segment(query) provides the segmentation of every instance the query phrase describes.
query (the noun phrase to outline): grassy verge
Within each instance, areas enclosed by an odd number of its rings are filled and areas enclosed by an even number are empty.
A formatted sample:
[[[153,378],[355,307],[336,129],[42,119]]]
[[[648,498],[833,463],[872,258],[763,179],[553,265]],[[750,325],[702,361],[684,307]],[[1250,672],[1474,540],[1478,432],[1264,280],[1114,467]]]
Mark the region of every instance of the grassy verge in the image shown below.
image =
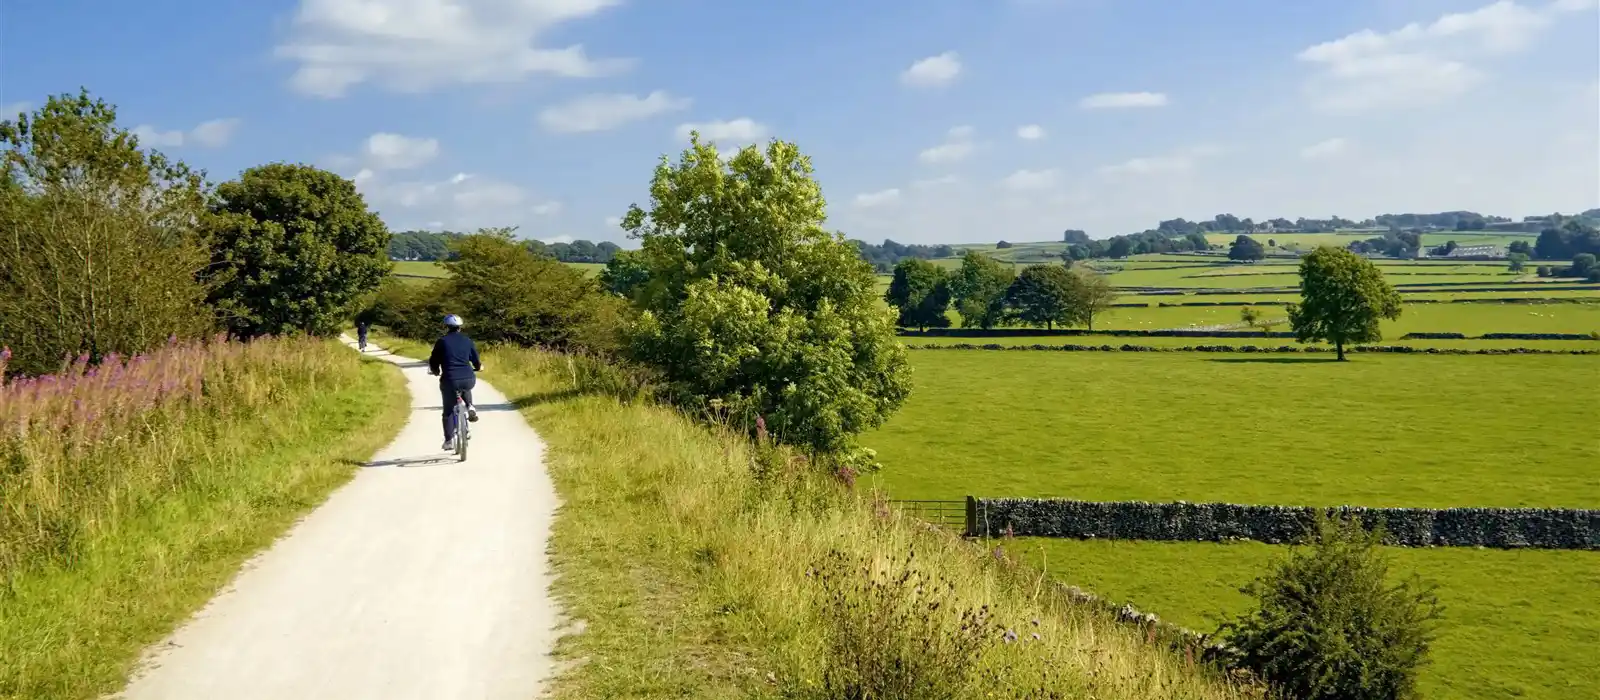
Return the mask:
[[[563,639],[559,654],[574,663],[555,683],[555,698],[797,698],[860,697],[840,690],[866,678],[911,691],[871,697],[1002,697],[1225,698],[1240,692],[1095,612],[1069,604],[1036,576],[1020,574],[962,541],[918,526],[792,457],[700,425],[647,401],[616,399],[626,386],[606,366],[526,350],[495,349],[485,352],[485,377],[516,403],[548,443],[547,463],[565,503],[553,531],[552,554],[560,575],[556,589],[570,615],[584,622],[585,632]],[[393,346],[399,354],[415,356],[425,348],[404,343]]]
[[[220,381],[249,386],[251,399],[229,393],[233,408],[206,406],[206,400],[163,423],[158,416],[140,418],[148,439],[130,438],[126,446],[108,446],[117,474],[140,479],[139,498],[129,499],[127,482],[96,503],[86,491],[80,501],[54,504],[62,517],[82,520],[64,558],[37,555],[5,572],[10,584],[0,595],[0,698],[35,699],[95,698],[121,687],[143,648],[159,640],[217,592],[251,554],[265,546],[351,476],[355,467],[394,435],[404,421],[408,398],[399,374],[386,364],[362,359],[334,342],[306,342],[270,356],[248,357],[206,377],[213,392]],[[296,368],[316,367],[315,381],[301,381],[281,375]],[[86,456],[60,466],[81,471],[90,461]]]

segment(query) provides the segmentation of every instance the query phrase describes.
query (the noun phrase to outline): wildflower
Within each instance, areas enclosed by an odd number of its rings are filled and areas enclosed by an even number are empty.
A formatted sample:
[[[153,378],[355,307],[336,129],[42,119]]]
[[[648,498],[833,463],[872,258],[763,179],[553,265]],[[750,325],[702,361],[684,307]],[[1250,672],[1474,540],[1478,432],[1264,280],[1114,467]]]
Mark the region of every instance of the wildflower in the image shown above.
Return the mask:
[[[1003,635],[1003,641],[1008,644],[1013,643],[1018,640],[1018,635],[1013,629],[1006,629]]]

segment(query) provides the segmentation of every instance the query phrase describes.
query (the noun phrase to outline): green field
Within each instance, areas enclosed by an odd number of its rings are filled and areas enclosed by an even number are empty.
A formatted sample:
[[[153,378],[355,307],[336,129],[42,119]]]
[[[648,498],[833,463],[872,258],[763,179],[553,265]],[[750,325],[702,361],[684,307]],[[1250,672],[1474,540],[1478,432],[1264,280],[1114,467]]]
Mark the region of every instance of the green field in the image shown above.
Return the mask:
[[[427,261],[393,261],[393,267],[392,274],[400,277],[431,278],[442,278],[448,275],[444,268],[435,262]]]
[[[1473,506],[1595,507],[1600,501],[1600,480],[1593,477],[1600,450],[1584,417],[1593,411],[1588,392],[1571,389],[1591,385],[1597,363],[1593,357],[1359,355],[1343,365],[1319,357],[1176,354],[912,351],[916,388],[905,409],[864,440],[886,466],[877,482],[896,498],[958,499],[966,495],[1064,497],[1083,499],[1434,507]],[[1600,605],[1592,594],[1600,574],[1600,553],[1429,549],[1395,551],[1401,571],[1417,571],[1438,584],[1447,605],[1445,627],[1425,682],[1434,697],[1492,698],[1516,694],[1544,698],[1595,697],[1600,683],[1580,669],[1600,630]],[[1211,629],[1211,614],[1238,609],[1243,600],[1233,589],[1257,573],[1276,549],[1270,546],[1025,540],[1009,545],[1057,577],[1197,628]]]

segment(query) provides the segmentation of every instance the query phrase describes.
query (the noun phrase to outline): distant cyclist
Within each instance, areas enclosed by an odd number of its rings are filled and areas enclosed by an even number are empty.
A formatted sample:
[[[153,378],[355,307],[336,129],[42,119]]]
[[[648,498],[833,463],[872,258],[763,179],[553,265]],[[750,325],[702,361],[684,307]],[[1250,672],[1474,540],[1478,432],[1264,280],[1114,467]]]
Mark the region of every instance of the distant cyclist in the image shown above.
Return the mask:
[[[469,421],[477,422],[478,418],[471,392],[475,385],[475,372],[482,369],[478,352],[472,340],[462,332],[463,320],[454,313],[444,317],[446,333],[436,341],[429,359],[429,373],[439,377],[443,411],[444,451],[453,450],[456,427],[453,412],[456,397],[458,393],[467,405]]]

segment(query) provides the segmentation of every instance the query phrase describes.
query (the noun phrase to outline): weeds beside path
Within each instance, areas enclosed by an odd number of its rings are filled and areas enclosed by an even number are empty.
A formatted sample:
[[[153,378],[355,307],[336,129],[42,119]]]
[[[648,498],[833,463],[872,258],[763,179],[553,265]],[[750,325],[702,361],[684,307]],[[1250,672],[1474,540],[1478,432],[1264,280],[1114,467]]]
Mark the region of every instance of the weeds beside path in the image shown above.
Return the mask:
[[[60,516],[88,522],[66,559],[15,567],[6,573],[11,585],[0,597],[0,698],[38,700],[95,698],[120,688],[143,648],[159,640],[223,586],[250,555],[265,546],[341,484],[401,427],[409,401],[398,373],[382,362],[363,359],[333,341],[282,341],[301,345],[283,350],[302,353],[293,363],[264,357],[232,365],[228,381],[252,381],[259,403],[226,410],[196,409],[165,427],[148,443],[138,443],[114,455],[117,472],[137,475],[149,465],[180,475],[132,503],[109,496],[97,510]],[[316,382],[273,375],[316,367]],[[82,462],[66,461],[67,479]]]

